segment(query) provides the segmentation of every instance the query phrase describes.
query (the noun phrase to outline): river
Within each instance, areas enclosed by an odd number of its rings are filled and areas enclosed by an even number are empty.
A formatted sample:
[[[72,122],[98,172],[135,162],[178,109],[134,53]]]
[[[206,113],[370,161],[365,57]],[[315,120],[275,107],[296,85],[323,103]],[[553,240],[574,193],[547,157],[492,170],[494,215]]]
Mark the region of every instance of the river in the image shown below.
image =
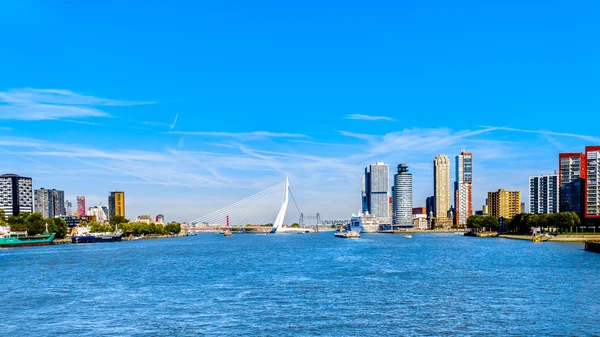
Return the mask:
[[[317,336],[418,335],[429,336],[452,335],[495,336],[522,335],[588,336],[600,334],[600,255],[584,251],[583,244],[544,243],[492,238],[486,239],[447,234],[415,234],[411,240],[399,235],[371,234],[357,240],[338,239],[327,233],[299,235],[235,235],[229,238],[209,233],[193,237],[113,243],[0,249],[0,291],[1,297],[0,336],[42,335],[85,336]]]

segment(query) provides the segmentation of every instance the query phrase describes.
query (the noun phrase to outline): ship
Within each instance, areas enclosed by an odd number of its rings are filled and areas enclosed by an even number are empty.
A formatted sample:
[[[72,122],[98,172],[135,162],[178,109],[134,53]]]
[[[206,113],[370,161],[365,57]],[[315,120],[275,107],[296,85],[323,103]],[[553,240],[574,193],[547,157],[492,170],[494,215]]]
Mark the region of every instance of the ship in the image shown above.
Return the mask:
[[[358,215],[353,214],[350,221],[349,230],[359,233],[377,233],[379,229],[379,221],[377,216],[371,215],[367,212],[363,213],[359,213]]]
[[[341,238],[360,238],[360,233],[351,230],[349,231],[345,231],[340,228],[340,230],[335,233],[334,232],[334,237]]]
[[[72,243],[90,243],[113,242],[121,242],[123,234],[121,230],[115,230],[115,232],[95,233],[91,233],[90,227],[79,226],[72,232],[71,237]]]
[[[17,235],[20,233],[11,232],[10,227],[6,227],[0,226],[0,248],[24,247],[29,246],[41,246],[50,245],[54,243],[55,233],[49,233],[46,227],[44,234],[40,235],[28,236],[25,231],[24,235]]]

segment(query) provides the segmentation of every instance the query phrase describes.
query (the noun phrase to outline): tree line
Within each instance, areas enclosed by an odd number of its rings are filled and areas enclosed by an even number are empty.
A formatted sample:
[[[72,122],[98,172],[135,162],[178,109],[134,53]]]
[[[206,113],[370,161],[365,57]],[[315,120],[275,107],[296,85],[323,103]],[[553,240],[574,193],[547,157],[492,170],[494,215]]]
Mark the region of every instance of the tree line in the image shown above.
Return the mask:
[[[581,225],[581,221],[576,212],[561,212],[550,214],[536,214],[520,213],[508,219],[504,219],[502,227],[498,218],[492,216],[472,215],[467,220],[467,228],[474,229],[481,231],[501,231],[506,233],[525,234],[529,234],[532,227],[539,227],[544,231],[557,233],[572,232],[574,227],[576,228]]]
[[[59,239],[65,237],[68,231],[67,224],[63,219],[57,218],[44,218],[41,213],[36,212],[32,213],[21,213],[17,216],[11,215],[5,221],[5,215],[2,209],[0,211],[0,225],[4,226],[8,225],[11,229],[11,231],[27,231],[28,235],[34,235],[43,234],[46,229],[46,224],[48,224],[48,232],[57,234],[54,236]]]
[[[35,235],[44,233],[46,229],[46,224],[48,224],[48,232],[57,234],[54,236],[58,239],[65,238],[68,233],[68,228],[66,223],[63,219],[57,218],[44,218],[41,213],[36,212],[32,213],[22,213],[17,216],[11,215],[6,220],[4,210],[0,210],[0,226],[9,226],[12,231],[27,231],[28,235]],[[121,216],[113,216],[108,223],[100,223],[93,221],[81,224],[90,227],[91,232],[95,233],[100,232],[113,232],[117,227],[122,230],[125,235],[149,235],[153,234],[160,235],[178,234],[181,230],[181,226],[178,222],[173,222],[163,225],[152,223],[149,224],[132,222]]]

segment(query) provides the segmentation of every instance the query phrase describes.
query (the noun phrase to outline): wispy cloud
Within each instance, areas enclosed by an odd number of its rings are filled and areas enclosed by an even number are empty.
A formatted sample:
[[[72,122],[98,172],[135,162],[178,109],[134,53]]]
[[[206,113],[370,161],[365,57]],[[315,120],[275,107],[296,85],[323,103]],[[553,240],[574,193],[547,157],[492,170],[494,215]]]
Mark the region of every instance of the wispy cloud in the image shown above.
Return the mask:
[[[343,117],[346,119],[358,120],[377,121],[393,121],[395,120],[390,117],[384,116],[379,116],[360,114],[350,114]]]
[[[255,139],[278,138],[306,138],[307,136],[303,134],[287,133],[279,133],[264,131],[242,132],[235,133],[231,132],[201,132],[179,131],[172,131],[167,133],[169,134],[198,136],[221,137],[225,137],[241,139]]]
[[[25,89],[17,89],[0,92],[0,119],[31,120],[53,120],[78,119],[88,117],[110,117],[110,114],[98,108],[102,106],[128,106],[150,104],[155,102],[146,102],[126,101],[103,98],[79,94],[68,90],[23,88]],[[66,120],[73,122],[73,120]]]
[[[178,113],[177,115],[176,113],[175,118],[173,122],[170,126],[169,129],[172,130],[174,129],[178,118]]]
[[[545,130],[534,130],[522,129],[507,127],[500,127],[480,126],[486,128],[493,128],[497,130],[512,131],[517,132],[538,134],[550,136],[560,136],[565,137],[576,138],[592,142],[600,142],[600,138],[598,137],[586,135],[567,133],[557,132]]]

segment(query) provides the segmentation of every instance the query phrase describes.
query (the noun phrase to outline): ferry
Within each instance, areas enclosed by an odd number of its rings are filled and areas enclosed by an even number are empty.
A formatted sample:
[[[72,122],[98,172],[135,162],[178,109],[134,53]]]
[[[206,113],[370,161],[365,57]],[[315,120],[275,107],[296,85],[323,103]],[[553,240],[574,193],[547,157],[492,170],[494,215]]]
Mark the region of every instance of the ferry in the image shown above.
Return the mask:
[[[371,215],[367,212],[363,213],[365,214],[360,213],[357,215],[353,214],[350,223],[350,230],[359,233],[377,233],[379,229],[379,221],[377,216]]]
[[[46,224],[46,230],[43,235],[27,236],[26,231],[24,236],[17,236],[17,233],[11,232],[10,227],[6,226],[0,226],[0,248],[24,247],[27,246],[39,246],[50,245],[54,243],[55,233],[49,233]]]
[[[80,226],[72,231],[71,237],[72,243],[91,243],[114,242],[120,242],[123,235],[122,231],[117,229],[115,232],[95,233],[91,233],[90,227]]]
[[[344,231],[341,229],[335,233],[334,236],[334,237],[341,238],[360,238],[360,233],[351,230],[349,231]]]

